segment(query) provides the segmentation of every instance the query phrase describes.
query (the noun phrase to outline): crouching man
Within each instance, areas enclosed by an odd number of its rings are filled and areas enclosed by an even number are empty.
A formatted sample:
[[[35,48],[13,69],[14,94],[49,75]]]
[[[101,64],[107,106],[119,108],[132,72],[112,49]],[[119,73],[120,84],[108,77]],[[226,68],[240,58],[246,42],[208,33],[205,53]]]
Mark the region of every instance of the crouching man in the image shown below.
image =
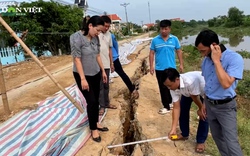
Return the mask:
[[[206,115],[205,108],[203,104],[204,89],[205,83],[204,79],[200,71],[186,72],[188,73],[180,74],[175,68],[168,68],[164,70],[162,77],[165,86],[169,88],[172,97],[173,103],[172,122],[172,126],[170,131],[168,135],[169,135],[170,139],[172,135],[177,135],[176,140],[184,140],[188,139],[189,133],[189,128],[190,108],[193,101],[197,105],[199,109],[197,112],[200,118],[196,138],[197,143],[195,151],[199,153],[203,153],[205,149],[205,142],[207,138],[209,128],[208,123],[206,119]],[[176,132],[178,121],[180,126],[181,134],[177,134]]]

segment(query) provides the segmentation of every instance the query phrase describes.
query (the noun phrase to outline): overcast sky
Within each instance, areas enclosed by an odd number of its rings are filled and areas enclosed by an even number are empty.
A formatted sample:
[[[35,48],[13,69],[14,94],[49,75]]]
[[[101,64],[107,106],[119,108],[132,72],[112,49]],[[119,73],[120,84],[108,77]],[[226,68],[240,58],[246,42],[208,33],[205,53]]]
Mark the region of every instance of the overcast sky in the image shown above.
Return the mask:
[[[128,17],[129,21],[134,23],[141,24],[141,20],[145,24],[150,22],[149,16],[148,1],[150,4],[151,18],[151,22],[155,22],[158,18],[159,20],[163,19],[180,18],[188,21],[192,19],[199,20],[203,19],[205,20],[210,19],[219,15],[226,15],[229,8],[235,6],[241,10],[246,14],[250,14],[250,0],[174,0],[170,1],[166,0],[87,0],[89,5],[89,12],[91,15],[98,14],[102,14],[105,10],[109,14],[117,14],[121,17],[124,22],[126,22],[125,9],[119,4],[126,3],[130,3],[127,7]],[[62,0],[73,4],[75,0]],[[16,0],[19,1],[24,1],[22,0]]]
[[[171,0],[173,1],[165,0],[88,0],[88,2],[90,9],[95,8],[106,11],[109,13],[116,13],[121,17],[123,21],[126,21],[125,11],[124,7],[119,5],[125,2],[126,3],[131,3],[127,7],[129,21],[137,23],[141,23],[142,20],[144,24],[145,23],[149,23],[149,15],[148,2],[150,3],[151,19],[152,23],[153,22],[158,19],[181,18],[187,21],[192,19],[199,20],[204,19],[206,20],[215,17],[219,15],[226,15],[229,8],[235,6],[241,10],[243,10],[245,14],[250,14],[250,0]]]

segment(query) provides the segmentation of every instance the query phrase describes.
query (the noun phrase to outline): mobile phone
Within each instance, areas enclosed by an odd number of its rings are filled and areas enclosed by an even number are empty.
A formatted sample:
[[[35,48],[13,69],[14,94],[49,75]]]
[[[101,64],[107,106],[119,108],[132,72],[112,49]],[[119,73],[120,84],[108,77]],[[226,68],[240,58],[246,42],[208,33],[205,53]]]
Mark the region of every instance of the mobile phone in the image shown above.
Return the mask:
[[[226,49],[226,48],[223,44],[219,44],[222,54]],[[212,58],[211,57],[211,51],[208,55],[208,57]]]

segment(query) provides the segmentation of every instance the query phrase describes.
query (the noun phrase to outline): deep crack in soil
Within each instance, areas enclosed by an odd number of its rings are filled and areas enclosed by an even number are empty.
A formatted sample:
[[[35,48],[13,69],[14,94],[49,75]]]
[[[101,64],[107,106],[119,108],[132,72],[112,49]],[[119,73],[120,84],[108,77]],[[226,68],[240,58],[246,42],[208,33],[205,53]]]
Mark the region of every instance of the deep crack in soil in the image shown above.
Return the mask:
[[[123,89],[120,93],[117,94],[123,94],[123,99],[124,97],[125,102],[121,103],[122,110],[121,111],[120,115],[120,119],[122,122],[122,143],[127,143],[134,142],[147,139],[146,138],[146,136],[142,134],[142,129],[138,120],[137,121],[136,113],[138,105],[137,101],[131,97],[131,96],[127,89]],[[148,65],[147,61],[148,57],[141,59],[141,66],[137,68],[132,78],[131,79],[134,84],[139,87],[140,81],[141,78],[148,73]],[[123,146],[124,147],[117,150],[115,149],[111,149],[111,153],[116,155],[133,156],[135,150],[136,144],[133,145]],[[151,146],[147,143],[142,143],[138,145],[144,156],[149,156],[153,155],[153,150]],[[136,58],[144,48],[145,49],[148,44],[144,46],[143,46],[141,50],[139,50],[137,56],[136,54]],[[118,141],[113,141],[112,145],[113,144]]]

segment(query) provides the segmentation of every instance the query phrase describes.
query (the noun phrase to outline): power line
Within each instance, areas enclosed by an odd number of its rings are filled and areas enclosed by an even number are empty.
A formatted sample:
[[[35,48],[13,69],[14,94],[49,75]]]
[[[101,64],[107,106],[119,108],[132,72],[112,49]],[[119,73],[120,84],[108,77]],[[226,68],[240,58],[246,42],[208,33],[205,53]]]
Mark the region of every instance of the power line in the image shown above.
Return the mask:
[[[124,3],[119,5],[123,6],[125,9],[126,19],[128,30],[128,36],[130,34],[130,30],[128,29],[130,29],[128,21],[127,8],[127,6],[131,3]]]
[[[96,11],[96,10],[89,9],[85,10],[88,12],[88,11],[99,14],[103,14],[103,12]]]

